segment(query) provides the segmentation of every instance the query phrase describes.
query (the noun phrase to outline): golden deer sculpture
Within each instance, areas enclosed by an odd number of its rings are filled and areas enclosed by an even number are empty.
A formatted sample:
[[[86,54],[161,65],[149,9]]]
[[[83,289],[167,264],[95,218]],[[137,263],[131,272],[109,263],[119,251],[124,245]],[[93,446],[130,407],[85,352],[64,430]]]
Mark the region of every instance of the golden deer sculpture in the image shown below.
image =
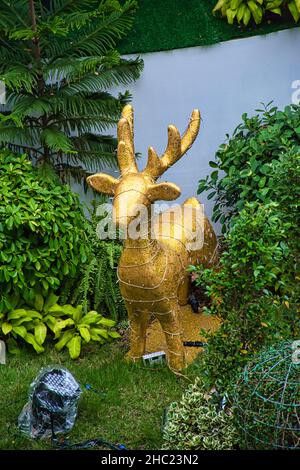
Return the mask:
[[[157,179],[171,166],[183,156],[192,145],[198,133],[200,125],[200,113],[197,109],[193,111],[187,130],[182,137],[175,126],[170,125],[168,129],[168,142],[166,150],[160,158],[153,148],[149,148],[147,165],[143,171],[139,171],[135,159],[133,124],[133,108],[128,104],[123,110],[118,126],[118,145],[117,154],[120,173],[120,179],[101,173],[90,176],[87,180],[91,187],[98,192],[114,196],[114,221],[117,227],[124,229],[126,233],[123,251],[119,262],[118,273],[121,292],[126,304],[131,329],[129,359],[138,360],[145,353],[146,331],[150,315],[154,314],[159,321],[166,337],[168,363],[170,368],[177,371],[185,366],[184,350],[179,315],[180,305],[188,304],[189,280],[187,270],[188,264],[201,263],[208,267],[215,262],[217,255],[217,239],[210,223],[203,213],[201,205],[196,198],[190,198],[174,211],[170,209],[159,215],[153,224],[153,203],[159,200],[172,201],[179,197],[181,188],[170,182],[155,183]],[[140,237],[131,237],[129,227],[139,218],[141,206],[145,208],[146,215],[137,225],[140,230]],[[189,248],[190,241],[185,228],[187,224],[195,239],[201,231],[202,241],[201,246],[196,249]],[[201,213],[203,217],[194,217],[194,211]]]

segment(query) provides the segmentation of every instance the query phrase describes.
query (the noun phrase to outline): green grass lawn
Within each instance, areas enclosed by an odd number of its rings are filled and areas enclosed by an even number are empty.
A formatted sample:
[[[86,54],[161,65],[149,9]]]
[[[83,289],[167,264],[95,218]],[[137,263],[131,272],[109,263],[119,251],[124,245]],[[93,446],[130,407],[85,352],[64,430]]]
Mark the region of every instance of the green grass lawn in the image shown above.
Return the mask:
[[[102,437],[112,442],[125,444],[128,449],[159,449],[162,442],[161,429],[163,410],[171,402],[179,398],[191,379],[196,375],[197,366],[193,365],[186,372],[187,378],[175,376],[166,366],[159,369],[147,369],[141,365],[127,364],[123,359],[126,348],[125,343],[119,342],[100,347],[94,346],[85,349],[83,358],[76,361],[71,361],[66,353],[56,352],[53,346],[48,345],[44,354],[38,356],[26,348],[19,357],[8,356],[7,365],[0,365],[0,449],[51,449],[51,443],[45,440],[35,441],[29,439],[18,431],[17,418],[27,400],[29,385],[43,366],[57,364],[67,367],[81,384],[89,383],[96,389],[108,393],[104,398],[90,391],[84,391],[80,399],[76,423],[69,436],[71,443],[80,442],[91,438]]]

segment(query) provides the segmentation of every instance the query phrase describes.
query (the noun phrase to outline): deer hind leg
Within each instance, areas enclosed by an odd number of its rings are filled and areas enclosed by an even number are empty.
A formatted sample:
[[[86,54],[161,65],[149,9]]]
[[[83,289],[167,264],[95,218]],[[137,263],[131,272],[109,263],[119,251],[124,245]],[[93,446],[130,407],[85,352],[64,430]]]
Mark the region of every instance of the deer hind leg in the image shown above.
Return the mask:
[[[146,337],[146,332],[149,319],[150,315],[146,310],[140,311],[136,310],[132,305],[126,302],[126,309],[127,309],[130,327],[130,349],[125,358],[129,360],[135,361],[139,360],[145,353]]]
[[[170,369],[175,371],[179,371],[185,367],[185,357],[183,344],[182,337],[182,328],[179,316],[180,309],[178,301],[167,304],[164,309],[160,313],[156,312],[156,316],[159,321],[164,332],[165,337],[167,345],[167,349],[168,363]]]

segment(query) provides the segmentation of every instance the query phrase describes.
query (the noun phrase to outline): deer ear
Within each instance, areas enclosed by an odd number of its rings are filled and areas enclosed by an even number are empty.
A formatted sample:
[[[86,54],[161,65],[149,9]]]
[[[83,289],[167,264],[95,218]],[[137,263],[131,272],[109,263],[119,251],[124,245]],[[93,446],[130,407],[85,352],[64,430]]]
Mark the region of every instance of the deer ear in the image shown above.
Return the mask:
[[[148,190],[148,196],[151,201],[162,200],[163,200],[169,201],[177,199],[180,195],[181,191],[179,187],[173,183],[167,182],[161,182],[163,183],[154,184],[150,185],[149,189]]]
[[[118,182],[118,180],[111,176],[107,174],[102,173],[98,173],[88,177],[87,180],[88,184],[96,191],[102,193],[108,194],[109,195],[113,195],[115,187]]]

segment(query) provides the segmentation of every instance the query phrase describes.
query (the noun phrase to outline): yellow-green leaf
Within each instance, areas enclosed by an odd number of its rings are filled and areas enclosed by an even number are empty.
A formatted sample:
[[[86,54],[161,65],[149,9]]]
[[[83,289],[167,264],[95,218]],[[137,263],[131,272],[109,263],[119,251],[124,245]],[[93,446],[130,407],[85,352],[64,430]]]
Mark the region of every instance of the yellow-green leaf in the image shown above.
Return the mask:
[[[245,11],[246,6],[244,3],[240,5],[237,11],[237,19],[239,23],[242,19]]]
[[[248,1],[248,6],[250,10],[252,13],[255,23],[258,24],[261,22],[263,14],[262,9],[261,7],[256,4],[253,0],[249,0],[251,1]]]
[[[55,347],[58,351],[62,350],[65,345],[71,340],[74,334],[74,332],[70,331],[65,331],[60,338],[60,340],[56,343]]]
[[[13,328],[13,332],[16,333],[16,334],[24,339],[27,333],[27,329],[23,326],[14,326]]]
[[[75,323],[78,323],[80,321],[82,314],[82,305],[78,305],[75,309],[74,307],[73,318]]]
[[[243,21],[245,26],[247,26],[251,18],[251,13],[248,7],[246,6],[245,5],[245,10],[243,16]]]
[[[74,336],[67,344],[67,345],[71,359],[76,359],[79,357],[81,349],[81,340],[80,336]]]
[[[38,344],[42,345],[44,342],[46,338],[47,332],[47,328],[45,324],[41,322],[35,326],[34,333],[35,338],[38,343]]]
[[[56,334],[60,332],[63,329],[68,326],[70,326],[74,325],[74,321],[70,318],[68,318],[68,319],[60,321],[57,321],[53,328],[54,333]]]
[[[96,312],[98,311],[91,311],[86,314],[86,315],[82,317],[81,322],[81,324],[90,324],[98,322],[100,319],[101,321],[101,315]]]
[[[32,333],[27,333],[27,334],[24,339],[27,343],[31,344],[35,350],[38,354],[42,353],[44,350],[44,348],[40,345],[37,342],[35,338]]]
[[[213,10],[211,11],[214,13],[222,8],[224,4],[225,0],[218,0],[218,1]]]
[[[105,326],[110,327],[111,327],[115,326],[116,322],[113,320],[103,317],[96,323],[101,324]]]
[[[9,320],[18,319],[22,317],[26,317],[27,315],[27,311],[24,309],[15,309],[10,312],[7,317]]]
[[[99,328],[92,328],[92,332],[101,336],[106,339],[108,339],[108,334],[107,330]]]
[[[108,334],[109,336],[115,339],[120,338],[121,336],[118,332],[114,331],[109,331]]]
[[[84,340],[88,343],[89,342],[91,338],[90,333],[88,328],[83,326],[80,326],[78,327],[80,334]]]
[[[296,23],[299,19],[300,18],[300,14],[296,5],[294,1],[293,1],[288,4],[288,7]]]

